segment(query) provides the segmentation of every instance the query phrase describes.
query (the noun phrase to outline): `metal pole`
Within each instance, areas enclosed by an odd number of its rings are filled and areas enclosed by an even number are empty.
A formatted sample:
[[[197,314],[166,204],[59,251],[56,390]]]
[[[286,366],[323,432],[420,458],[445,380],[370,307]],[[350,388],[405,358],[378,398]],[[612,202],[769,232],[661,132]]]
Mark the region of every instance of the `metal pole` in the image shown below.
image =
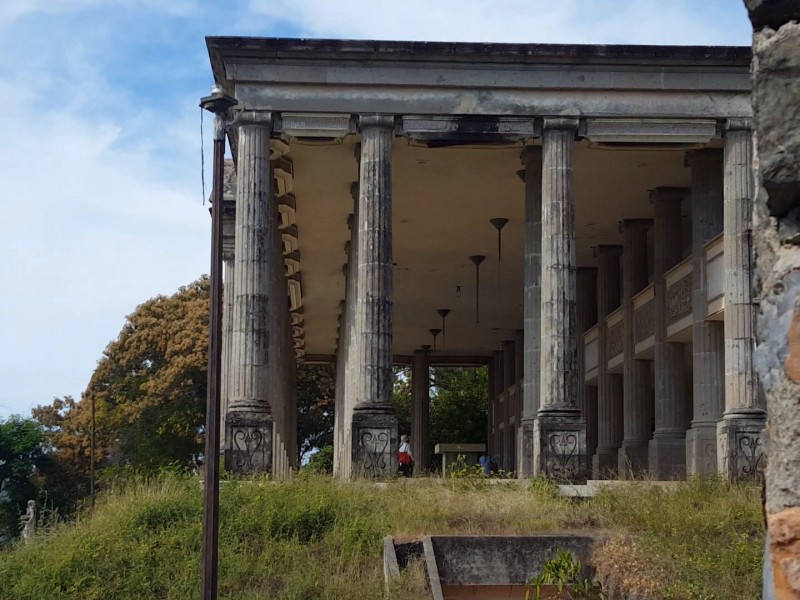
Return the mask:
[[[225,95],[221,87],[215,86],[212,90],[212,95],[201,100],[201,107],[215,113],[214,139],[213,189],[211,210],[212,222],[210,282],[210,308],[207,398],[206,406],[204,508],[201,598],[205,600],[216,600],[218,589],[218,544],[219,510],[220,389],[222,344],[221,339],[222,317],[222,230],[224,157],[225,141],[225,114],[230,107],[236,104],[235,100]]]

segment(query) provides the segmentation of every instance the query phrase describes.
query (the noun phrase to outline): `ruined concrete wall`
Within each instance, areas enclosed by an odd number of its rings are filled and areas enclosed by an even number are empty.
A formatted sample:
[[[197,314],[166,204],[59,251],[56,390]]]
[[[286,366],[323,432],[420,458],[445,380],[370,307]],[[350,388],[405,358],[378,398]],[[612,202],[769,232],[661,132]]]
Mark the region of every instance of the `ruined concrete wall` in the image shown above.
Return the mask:
[[[766,507],[777,599],[800,598],[800,22],[800,3],[795,0],[745,0],[754,27],[752,76],[755,125],[755,161],[756,196],[753,221],[753,248],[756,260],[755,290],[758,300],[756,365],[768,412],[768,462],[766,474]]]

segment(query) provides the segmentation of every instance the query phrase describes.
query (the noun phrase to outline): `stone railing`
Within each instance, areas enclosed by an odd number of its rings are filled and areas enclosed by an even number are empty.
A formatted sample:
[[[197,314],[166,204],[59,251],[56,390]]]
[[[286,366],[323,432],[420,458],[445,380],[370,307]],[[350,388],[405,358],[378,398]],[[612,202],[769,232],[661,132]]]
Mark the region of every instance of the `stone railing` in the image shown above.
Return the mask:
[[[596,380],[598,372],[598,358],[599,354],[598,341],[598,327],[594,326],[586,331],[583,337],[584,345],[584,383],[588,384],[592,383]]]
[[[707,295],[707,320],[723,320],[724,316],[725,300],[724,294],[725,286],[724,252],[724,235],[720,234],[707,243],[704,248],[705,258],[705,271]]]
[[[693,270],[690,256],[665,273],[664,277],[666,289],[667,337],[668,341],[684,341],[685,333],[691,330],[692,324],[692,276]]]
[[[634,340],[635,348],[634,353],[636,359],[651,359],[654,345],[655,308],[654,293],[654,286],[651,284],[633,297],[634,313]]]
[[[607,368],[608,372],[613,372],[622,366],[624,359],[624,314],[621,306],[606,317],[606,344]]]

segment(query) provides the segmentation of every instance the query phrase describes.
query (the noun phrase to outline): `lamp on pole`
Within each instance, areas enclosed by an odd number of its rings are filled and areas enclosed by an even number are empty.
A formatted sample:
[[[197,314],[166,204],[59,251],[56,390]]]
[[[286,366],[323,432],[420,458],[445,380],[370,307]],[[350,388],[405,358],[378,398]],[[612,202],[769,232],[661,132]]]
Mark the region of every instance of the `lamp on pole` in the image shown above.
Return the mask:
[[[215,114],[214,135],[213,187],[211,207],[212,227],[210,281],[210,308],[208,370],[205,433],[205,472],[201,599],[206,600],[217,600],[218,587],[219,476],[220,388],[221,371],[222,283],[222,238],[223,186],[226,112],[237,103],[236,99],[226,94],[220,85],[216,84],[211,88],[211,95],[201,99],[199,107]]]

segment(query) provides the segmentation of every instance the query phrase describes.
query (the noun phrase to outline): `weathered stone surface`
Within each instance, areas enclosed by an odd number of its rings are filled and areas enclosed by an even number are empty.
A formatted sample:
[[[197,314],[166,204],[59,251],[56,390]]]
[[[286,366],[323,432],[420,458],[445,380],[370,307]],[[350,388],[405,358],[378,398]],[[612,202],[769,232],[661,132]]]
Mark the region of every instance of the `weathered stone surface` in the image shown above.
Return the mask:
[[[681,188],[657,188],[650,194],[655,205],[654,236],[655,343],[654,347],[655,429],[648,450],[649,469],[652,476],[659,479],[682,478],[685,474],[685,434],[688,424],[690,407],[686,398],[686,380],[683,344],[667,342],[668,302],[664,273],[681,260],[681,201],[688,191]],[[691,292],[686,295],[687,312],[691,309]],[[691,279],[689,275],[689,291],[691,288]]]
[[[800,204],[800,30],[800,24],[789,20],[800,18],[800,4],[786,0],[746,0],[756,32],[754,36],[752,72],[755,119],[755,201],[753,213],[753,246],[756,257],[756,292],[759,297],[757,320],[757,346],[754,359],[764,400],[759,396],[750,411],[757,415],[766,400],[768,430],[766,478],[766,506],[772,582],[765,582],[765,591],[774,584],[774,597],[782,599],[800,598],[800,453],[797,449],[800,427],[798,371],[795,358],[799,351],[800,337],[796,334],[800,317],[800,247],[792,243],[781,243],[794,237],[791,226],[780,231],[779,221]],[[776,32],[768,27],[757,31],[762,23],[781,28]]]
[[[800,24],[794,22],[783,25],[777,32],[766,28],[754,37],[753,82],[753,105],[758,138],[759,168],[763,185],[768,195],[767,205],[772,216],[781,217],[800,204],[800,126],[800,104],[797,100],[800,96]],[[794,3],[794,12],[798,12],[798,3]]]
[[[750,19],[754,29],[758,30],[764,27],[769,27],[773,29],[777,29],[792,20],[800,20],[800,4],[795,0],[743,0],[748,10]]]
[[[388,477],[397,469],[394,454],[398,446],[397,423],[392,400],[393,371],[392,366],[392,201],[391,154],[394,120],[389,116],[370,115],[360,117],[361,144],[357,215],[358,233],[356,262],[357,276],[355,311],[353,317],[354,339],[352,345],[356,362],[353,378],[356,403],[353,407],[351,435],[352,476]]]
[[[574,139],[579,120],[571,118],[545,118],[543,126],[542,201],[541,308],[541,364],[548,367],[540,369],[540,401],[534,433],[534,471],[561,479],[583,479],[585,470],[585,424],[582,420],[577,403],[578,372],[576,320],[576,267],[572,162]]]
[[[592,476],[596,479],[606,478],[615,476],[618,468],[618,453],[623,437],[623,379],[621,375],[607,373],[608,360],[622,351],[623,332],[621,323],[609,328],[606,323],[606,317],[619,306],[621,295],[621,281],[620,260],[622,245],[601,245],[596,248],[597,269],[598,365],[598,389],[597,414],[598,442],[596,452],[592,459]]]
[[[228,384],[229,404],[225,424],[226,432],[225,467],[236,472],[269,472],[271,468],[273,419],[272,402],[274,357],[269,352],[276,344],[273,324],[278,321],[277,306],[286,306],[276,301],[273,286],[276,276],[285,273],[280,251],[280,238],[277,206],[273,191],[269,144],[271,121],[269,114],[247,114],[239,124],[239,170],[238,174],[233,296],[233,320],[231,332],[231,366]]]
[[[228,442],[224,457],[224,465],[226,470],[236,473],[270,473],[272,469],[273,422],[271,414],[263,412],[229,412],[225,421],[225,437]]]
[[[791,507],[776,513],[768,515],[768,525],[770,533],[770,544],[773,574],[775,585],[776,598],[783,599],[797,598],[800,587],[800,507]]]
[[[725,378],[724,325],[718,321],[707,321],[708,303],[705,245],[723,231],[723,152],[716,149],[705,149],[689,153],[686,159],[691,171],[691,258],[692,262],[691,287],[692,321],[692,358],[693,366],[692,389],[692,419],[691,428],[687,433],[687,475],[707,475],[717,470],[716,448],[717,426],[725,408]]]
[[[618,457],[619,476],[640,475],[648,470],[648,445],[652,432],[654,402],[651,378],[650,361],[636,360],[635,355],[636,329],[643,331],[652,330],[653,324],[652,302],[648,303],[637,321],[634,313],[633,296],[647,286],[648,275],[647,252],[647,231],[652,225],[652,220],[624,220],[620,226],[624,236],[622,263],[622,304],[624,313],[623,414],[623,438]]]
[[[522,455],[520,459],[520,476],[529,478],[533,473],[533,426],[539,406],[540,388],[541,304],[542,168],[542,149],[538,147],[526,147],[520,157],[525,169],[520,173],[525,183],[525,222],[524,315],[523,372],[523,402],[519,432]]]

